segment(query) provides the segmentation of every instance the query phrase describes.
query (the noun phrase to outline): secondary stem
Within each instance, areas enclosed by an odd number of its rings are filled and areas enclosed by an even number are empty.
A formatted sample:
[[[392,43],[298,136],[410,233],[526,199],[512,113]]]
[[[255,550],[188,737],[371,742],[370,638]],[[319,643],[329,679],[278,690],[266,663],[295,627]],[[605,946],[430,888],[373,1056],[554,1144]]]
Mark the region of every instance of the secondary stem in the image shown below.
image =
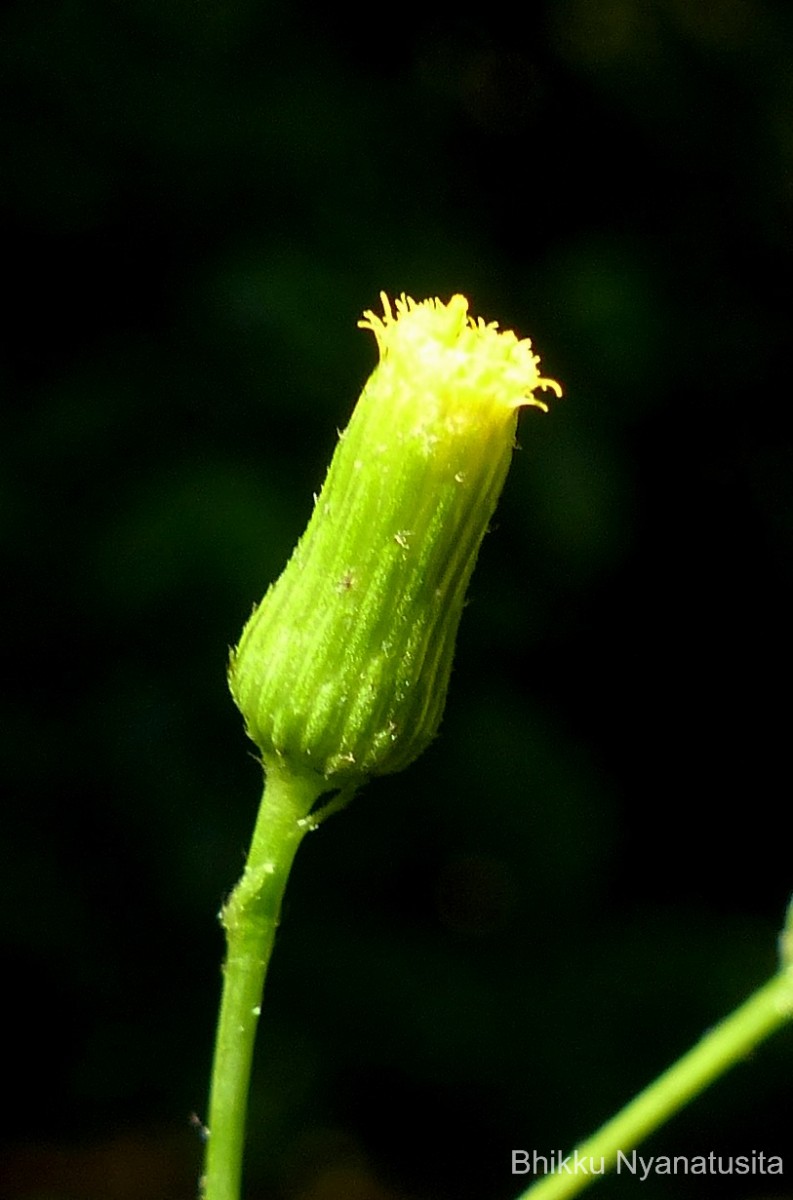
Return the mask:
[[[227,942],[223,989],[215,1046],[208,1119],[209,1134],[202,1190],[204,1200],[239,1200],[247,1102],[252,1059],[264,983],[274,941],[283,893],[296,851],[310,824],[306,818],[313,804],[327,786],[319,777],[292,776],[276,768],[268,768],[265,788],[244,873],[221,914]]]
[[[707,1033],[702,1040],[593,1135],[569,1155],[571,1172],[577,1155],[588,1170],[590,1155],[599,1173],[595,1175],[583,1172],[546,1175],[523,1193],[517,1200],[565,1200],[576,1195],[599,1177],[601,1157],[606,1171],[616,1164],[619,1151],[626,1155],[646,1136],[703,1090],[715,1079],[793,1017],[793,968],[787,967],[754,994],[733,1013]]]

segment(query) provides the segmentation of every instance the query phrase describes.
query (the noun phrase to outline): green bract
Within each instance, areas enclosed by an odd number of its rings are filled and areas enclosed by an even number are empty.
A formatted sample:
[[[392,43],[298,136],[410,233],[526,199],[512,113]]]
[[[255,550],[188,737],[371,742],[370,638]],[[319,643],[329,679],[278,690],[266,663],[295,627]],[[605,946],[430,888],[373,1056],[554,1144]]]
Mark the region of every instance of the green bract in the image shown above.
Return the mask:
[[[530,342],[468,317],[468,302],[457,294],[446,304],[436,299],[417,303],[404,296],[396,302],[396,314],[383,294],[384,317],[367,312],[360,324],[376,335],[381,357],[341,438],[306,531],[284,571],[254,611],[230,660],[231,691],[266,765],[324,777],[328,790],[407,767],[435,736],[443,713],[456,635],[468,583],[480,545],[504,483],[513,449],[518,409],[523,405],[546,406],[532,394],[541,387],[561,391],[554,381],[541,378]]]

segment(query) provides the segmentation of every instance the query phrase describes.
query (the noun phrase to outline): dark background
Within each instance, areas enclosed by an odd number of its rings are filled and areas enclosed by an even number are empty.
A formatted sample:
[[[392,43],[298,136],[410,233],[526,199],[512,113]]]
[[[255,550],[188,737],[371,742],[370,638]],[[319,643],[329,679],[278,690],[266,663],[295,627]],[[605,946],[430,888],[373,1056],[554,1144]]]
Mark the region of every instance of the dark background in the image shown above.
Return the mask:
[[[562,1150],[594,1128],[774,970],[776,937],[792,882],[789,778],[793,492],[790,385],[793,230],[793,7],[756,0],[578,0],[475,11],[429,6],[317,11],[303,3],[70,2],[10,5],[0,21],[5,296],[0,531],[3,547],[2,857],[5,1026],[2,1196],[8,1200],[187,1200],[194,1195],[202,1148],[189,1114],[204,1115],[222,944],[215,913],[240,872],[258,798],[259,776],[223,680],[227,649],[301,533],[337,436],[375,359],[373,339],[355,325],[380,292],[470,297],[475,312],[532,337],[548,372],[566,387],[550,416],[526,412],[507,490],[472,584],[442,736],[407,774],[376,782],[302,847],[290,887],[265,1006],[252,1104],[247,1200],[509,1200],[528,1182],[510,1175],[510,1149]],[[646,1154],[786,1153],[787,1178],[650,1180],[641,1197],[790,1197],[793,1033],[783,1032],[649,1142]],[[597,1185],[604,1198],[637,1194],[624,1177]]]

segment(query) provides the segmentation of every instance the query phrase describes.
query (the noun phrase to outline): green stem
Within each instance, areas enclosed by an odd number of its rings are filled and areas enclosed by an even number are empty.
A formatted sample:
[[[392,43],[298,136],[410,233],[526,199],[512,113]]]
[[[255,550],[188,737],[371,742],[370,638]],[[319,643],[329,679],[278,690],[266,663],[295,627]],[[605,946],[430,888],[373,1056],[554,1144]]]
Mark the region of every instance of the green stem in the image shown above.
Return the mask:
[[[323,779],[290,775],[276,768],[268,767],[265,788],[243,876],[220,914],[227,941],[223,991],[216,1038],[209,1107],[207,1152],[202,1188],[203,1200],[239,1200],[250,1071],[264,983],[274,941],[282,898],[292,863],[302,838],[314,823],[306,819],[314,802],[328,787]]]
[[[604,1167],[607,1171],[617,1163],[619,1151],[627,1155],[641,1140],[681,1108],[736,1062],[742,1058],[793,1017],[793,968],[787,966],[729,1016],[705,1035],[701,1041],[594,1134],[568,1155],[571,1172],[576,1161],[583,1161],[588,1173],[590,1155],[598,1171],[597,1175],[566,1172],[546,1175],[523,1193],[517,1200],[563,1200],[576,1195],[600,1176],[600,1158],[604,1159]]]

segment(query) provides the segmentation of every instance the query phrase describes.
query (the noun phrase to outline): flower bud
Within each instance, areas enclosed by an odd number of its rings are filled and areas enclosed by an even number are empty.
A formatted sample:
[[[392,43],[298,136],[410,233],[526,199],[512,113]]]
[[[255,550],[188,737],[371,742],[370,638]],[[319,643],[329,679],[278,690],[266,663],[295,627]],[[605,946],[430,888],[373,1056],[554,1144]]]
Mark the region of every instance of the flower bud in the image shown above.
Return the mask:
[[[560,395],[558,383],[540,377],[530,341],[468,316],[468,301],[461,295],[418,303],[402,295],[394,309],[383,293],[383,317],[367,311],[359,325],[375,334],[381,357],[339,442],[309,524],[283,573],[253,613],[230,662],[230,689],[265,763],[325,778],[330,789],[405,768],[436,735],[444,707],[457,629],[477,553],[505,481],[514,444],[518,409],[525,405],[546,408],[533,391],[549,387]]]

